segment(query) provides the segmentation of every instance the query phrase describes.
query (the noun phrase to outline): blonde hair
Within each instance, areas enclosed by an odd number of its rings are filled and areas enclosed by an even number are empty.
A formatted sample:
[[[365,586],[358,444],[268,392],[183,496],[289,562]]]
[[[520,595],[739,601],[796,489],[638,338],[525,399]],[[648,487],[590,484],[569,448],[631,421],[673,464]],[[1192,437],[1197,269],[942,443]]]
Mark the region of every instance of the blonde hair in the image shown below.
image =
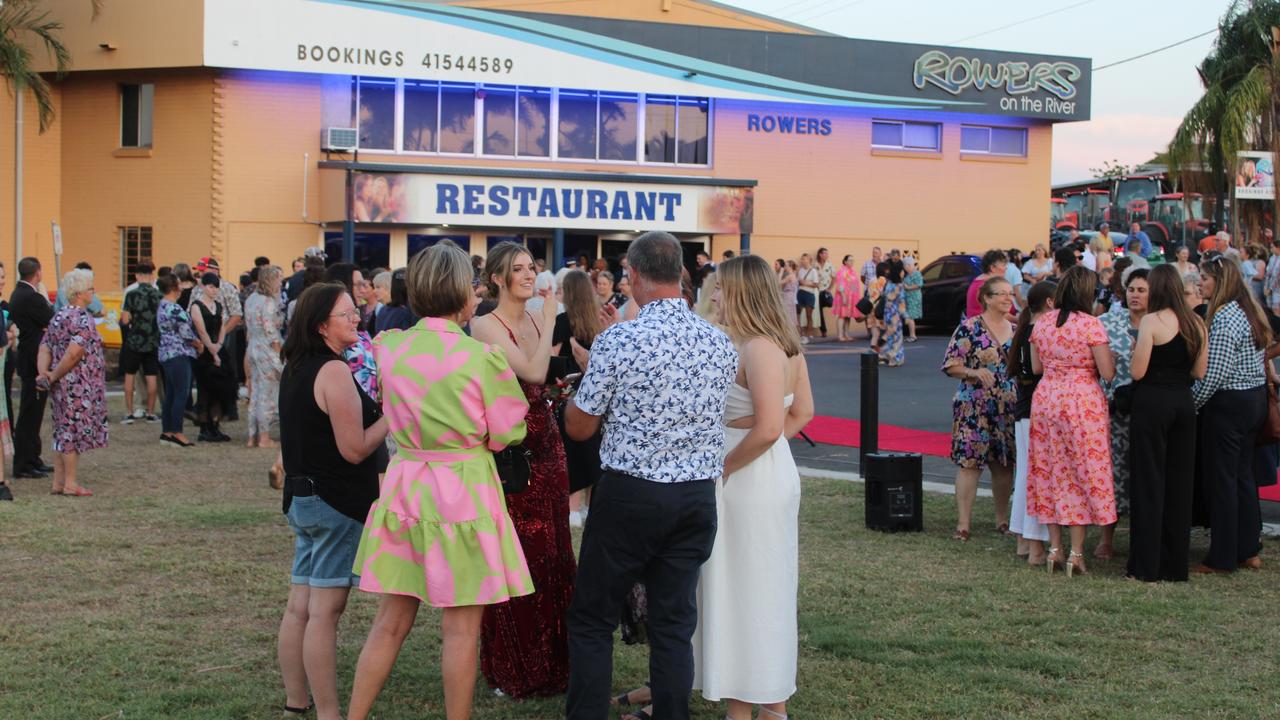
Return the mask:
[[[517,257],[522,254],[529,256],[532,262],[532,254],[525,246],[509,241],[503,241],[488,251],[484,266],[484,279],[492,299],[499,299],[499,290],[506,290],[510,282],[512,267]],[[501,279],[501,286],[495,283],[492,278],[496,275]]]
[[[278,284],[273,288],[272,283],[282,277],[283,272],[280,267],[272,265],[260,267],[258,274],[258,279],[255,287],[255,291],[260,294],[270,297],[278,297],[280,293]]]
[[[719,282],[717,271],[710,271],[704,278],[697,294],[697,299],[693,307],[695,314],[704,319],[713,322],[717,321],[715,317],[716,312],[711,301]]]
[[[410,259],[405,276],[409,306],[413,313],[420,317],[449,317],[457,314],[466,308],[471,299],[472,291],[471,281],[473,274],[470,257],[451,241],[444,240],[419,252]]]
[[[764,337],[776,343],[789,358],[801,354],[800,338],[794,321],[789,320],[782,304],[780,291],[776,277],[766,261],[755,255],[742,255],[722,262],[718,267],[723,322],[732,337],[740,341],[756,337]]]

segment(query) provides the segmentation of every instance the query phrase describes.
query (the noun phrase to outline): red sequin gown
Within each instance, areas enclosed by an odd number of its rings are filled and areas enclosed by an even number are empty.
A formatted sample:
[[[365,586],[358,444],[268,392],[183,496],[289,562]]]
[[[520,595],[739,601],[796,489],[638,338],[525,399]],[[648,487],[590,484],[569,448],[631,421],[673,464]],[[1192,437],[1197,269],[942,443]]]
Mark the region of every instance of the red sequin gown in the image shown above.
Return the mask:
[[[536,592],[504,603],[486,606],[481,632],[481,669],[488,683],[512,698],[552,696],[566,692],[569,673],[566,614],[572,596],[576,567],[568,522],[569,502],[567,467],[563,446],[544,386],[519,382],[531,407],[526,417],[528,430],[524,445],[532,452],[530,485],[525,492],[507,497],[508,509],[529,566]]]

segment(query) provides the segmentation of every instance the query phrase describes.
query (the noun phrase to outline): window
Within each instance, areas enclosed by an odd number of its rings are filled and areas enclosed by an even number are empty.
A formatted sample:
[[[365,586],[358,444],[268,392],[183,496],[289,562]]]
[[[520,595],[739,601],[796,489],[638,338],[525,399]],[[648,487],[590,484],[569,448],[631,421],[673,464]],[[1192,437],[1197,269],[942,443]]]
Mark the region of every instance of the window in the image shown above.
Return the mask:
[[[944,265],[942,262],[928,267],[922,272],[922,280],[927,283],[941,278]]]
[[[533,88],[521,87],[518,91],[518,112],[517,155],[529,157],[550,157],[550,147],[551,90],[547,88]]]
[[[674,163],[676,159],[676,98],[672,96],[647,95],[645,101],[645,162],[656,162]]]
[[[708,133],[709,101],[705,98],[695,98],[681,97],[678,101],[678,110],[677,115],[679,143],[677,161],[682,164],[708,164]]]
[[[972,126],[961,126],[961,152],[1026,157],[1027,130],[1023,128]]]
[[[483,134],[484,138],[483,155],[514,155],[516,142],[516,92],[514,87],[504,87],[485,86],[483,90],[484,122]]]
[[[919,122],[876,120],[872,122],[872,147],[936,151],[940,150],[940,124]]]
[[[121,252],[121,287],[134,283],[136,276],[136,268],[141,261],[152,259],[152,226],[123,226],[118,228]]]
[[[470,253],[470,235],[443,235],[407,234],[407,257],[411,258],[419,252],[440,242],[447,239],[453,242],[465,252]]]
[[[438,134],[439,112],[439,83],[426,81],[405,80],[403,95],[403,126],[402,149],[408,152],[433,152],[437,150],[436,139]]]
[[[388,267],[390,263],[390,235],[386,233],[364,233],[356,232],[354,236],[353,262],[358,268],[369,269],[379,267]],[[343,256],[343,232],[325,232],[325,251],[331,262],[340,262]]]
[[[129,148],[148,148],[152,146],[154,84],[127,84],[120,86],[121,124],[120,147]]]
[[[596,153],[598,94],[592,91],[568,90],[560,90],[558,98],[558,153],[560,158],[587,159],[596,159]]]
[[[453,83],[441,83],[440,110],[439,152],[446,153],[473,154],[475,146],[474,138],[475,122],[475,99],[476,89],[474,85]]]
[[[361,78],[359,82],[358,114],[359,146],[363,149],[394,150],[396,89],[396,81],[392,79]]]
[[[599,151],[598,158],[602,160],[616,160],[635,161],[638,129],[638,97],[632,94],[606,93],[599,93]]]

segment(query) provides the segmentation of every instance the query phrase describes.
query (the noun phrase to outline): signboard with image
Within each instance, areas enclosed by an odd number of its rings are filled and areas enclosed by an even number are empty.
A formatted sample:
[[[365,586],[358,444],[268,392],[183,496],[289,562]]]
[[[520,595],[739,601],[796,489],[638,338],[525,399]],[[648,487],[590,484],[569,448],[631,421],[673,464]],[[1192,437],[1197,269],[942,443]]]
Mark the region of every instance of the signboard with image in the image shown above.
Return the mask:
[[[1237,154],[1235,173],[1235,198],[1242,200],[1275,200],[1274,157],[1271,152],[1243,151]]]

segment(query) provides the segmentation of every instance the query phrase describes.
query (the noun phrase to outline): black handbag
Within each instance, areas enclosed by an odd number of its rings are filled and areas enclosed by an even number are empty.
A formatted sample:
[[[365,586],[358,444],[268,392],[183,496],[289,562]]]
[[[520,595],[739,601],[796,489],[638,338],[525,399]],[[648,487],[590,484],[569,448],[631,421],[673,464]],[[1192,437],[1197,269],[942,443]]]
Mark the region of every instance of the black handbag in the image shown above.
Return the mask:
[[[855,306],[859,313],[865,316],[872,314],[873,310],[873,305],[869,298],[868,294],[864,293],[860,300],[856,304]]]
[[[494,453],[495,466],[505,495],[514,495],[523,492],[527,489],[531,474],[531,468],[530,461],[533,454],[522,444],[518,444],[507,447],[500,451]]]
[[[1132,382],[1115,388],[1110,406],[1111,415],[1128,415],[1131,413],[1134,387]]]
[[[820,307],[832,307],[834,303],[834,298],[831,292],[824,290],[819,292],[819,301]]]
[[[883,320],[885,316],[885,303],[883,295],[875,301],[873,311],[874,317],[879,320]]]

